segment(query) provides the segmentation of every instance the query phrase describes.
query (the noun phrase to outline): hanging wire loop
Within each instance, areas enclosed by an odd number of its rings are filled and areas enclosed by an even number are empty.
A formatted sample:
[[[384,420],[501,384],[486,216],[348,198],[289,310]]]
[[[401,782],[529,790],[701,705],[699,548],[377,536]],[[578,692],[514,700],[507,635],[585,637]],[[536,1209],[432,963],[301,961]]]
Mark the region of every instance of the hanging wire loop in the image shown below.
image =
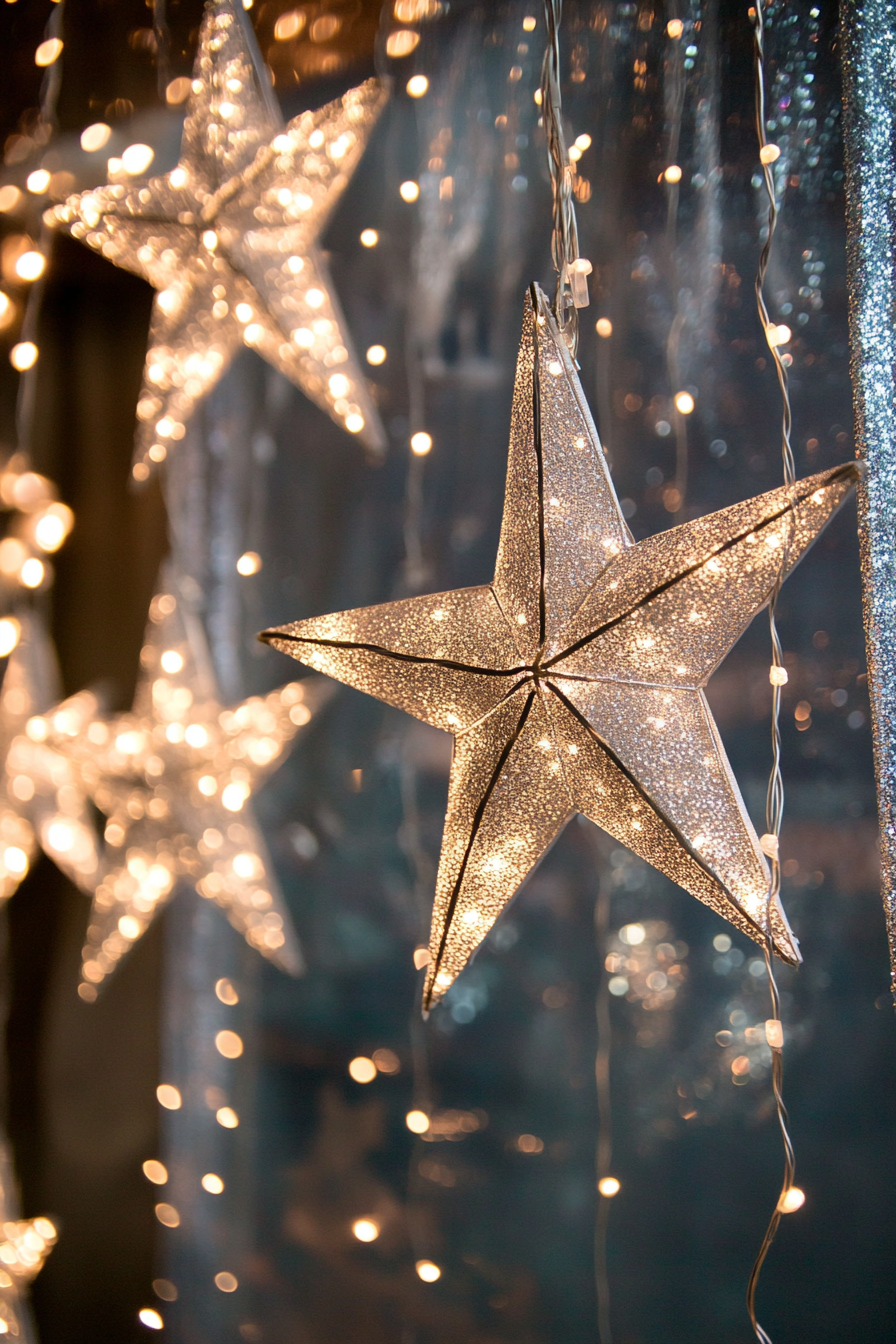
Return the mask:
[[[551,250],[553,263],[558,277],[554,305],[554,315],[559,329],[575,358],[578,341],[578,308],[589,305],[587,277],[592,271],[591,263],[580,257],[574,199],[575,168],[570,160],[563,132],[559,37],[563,0],[545,0],[544,8],[547,36],[541,83],[541,107],[552,187],[553,209]]]
[[[784,1209],[784,1200],[795,1180],[795,1159],[783,1097],[783,1030],[780,1020],[780,997],[773,970],[774,936],[772,916],[780,891],[781,873],[778,849],[784,809],[784,788],[781,760],[780,716],[782,689],[787,679],[776,621],[776,605],[787,568],[794,527],[792,499],[779,573],[769,598],[769,621],[772,655],[770,678],[772,689],[772,711],[771,722],[772,762],[766,798],[766,835],[762,841],[770,863],[770,879],[766,902],[764,957],[769,987],[771,1018],[765,1027],[772,1052],[772,1085],[785,1163],[781,1191],[751,1271],[746,1296],[749,1319],[758,1344],[771,1344],[771,1339],[756,1318],[756,1296],[761,1270],[776,1235]],[[764,285],[778,218],[776,187],[772,166],[778,156],[777,147],[769,144],[766,134],[765,99],[765,23],[760,1],[750,12],[754,38],[755,119],[763,181],[768,205],[765,234],[754,283],[757,309],[775,366],[782,402],[781,445],[784,486],[794,486],[795,466],[791,442],[792,419],[787,370],[781,350],[778,329],[771,323],[764,295]]]

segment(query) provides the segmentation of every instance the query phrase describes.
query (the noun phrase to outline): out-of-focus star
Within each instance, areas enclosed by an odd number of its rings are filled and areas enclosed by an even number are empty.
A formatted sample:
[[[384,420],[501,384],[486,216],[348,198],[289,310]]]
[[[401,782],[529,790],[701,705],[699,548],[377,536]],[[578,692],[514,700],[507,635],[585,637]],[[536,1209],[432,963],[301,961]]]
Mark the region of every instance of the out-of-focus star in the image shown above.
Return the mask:
[[[572,815],[579,811],[759,942],[770,932],[778,955],[794,964],[800,955],[778,899],[770,900],[769,869],[738,789],[703,690],[711,673],[767,600],[781,573],[790,571],[856,483],[856,464],[839,467],[634,543],[620,509],[579,379],[544,296],[534,285],[528,298],[516,377],[504,515],[494,583],[307,620],[266,632],[264,639],[303,662],[454,734],[455,744],[424,994],[424,1010],[444,995],[520,885]]]
[[[209,0],[201,29],[178,166],[164,176],[112,184],[73,196],[47,212],[48,223],[61,225],[116,264],[143,277],[156,289],[138,417],[133,473],[143,481],[179,440],[196,405],[218,380],[242,343],[257,351],[337,422],[379,454],[387,440],[363,376],[318,241],[334,207],[354,172],[388,95],[381,84],[372,79],[317,111],[304,113],[283,126],[272,95],[263,93],[257,71],[261,64],[248,21],[232,0]]]
[[[293,738],[329,693],[325,684],[312,681],[289,684],[264,696],[251,697],[231,710],[220,706],[202,629],[173,586],[153,599],[147,636],[141,655],[142,672],[131,714],[101,716],[94,695],[84,691],[38,721],[48,743],[73,762],[85,790],[105,816],[106,866],[95,891],[83,959],[81,997],[93,1001],[97,988],[146,929],[159,908],[173,895],[180,879],[190,883],[200,895],[217,902],[251,945],[290,974],[300,974],[303,959],[267,850],[249,801],[265,776],[283,762]]]
[[[79,888],[92,893],[100,870],[97,837],[80,777],[72,763],[44,742],[39,716],[59,699],[59,678],[53,646],[40,618],[29,613],[17,618],[4,617],[3,626],[18,627],[18,638],[7,664],[0,693],[0,831],[0,901],[10,898],[26,875],[40,847]]]

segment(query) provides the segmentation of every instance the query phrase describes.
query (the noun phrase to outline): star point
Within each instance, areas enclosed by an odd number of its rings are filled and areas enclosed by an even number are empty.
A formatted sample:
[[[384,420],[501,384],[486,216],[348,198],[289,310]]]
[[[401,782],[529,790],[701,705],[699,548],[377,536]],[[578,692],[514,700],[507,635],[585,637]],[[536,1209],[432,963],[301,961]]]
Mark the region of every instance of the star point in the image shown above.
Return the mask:
[[[712,672],[848,495],[859,473],[854,463],[835,468],[635,543],[623,517],[578,376],[543,294],[534,285],[527,298],[512,409],[505,506],[494,581],[488,586],[410,599],[295,623],[265,633],[262,638],[301,661],[456,735],[423,1001],[425,1012],[444,995],[519,887],[573,814],[580,812],[758,942],[770,934],[777,955],[794,964],[800,955],[728,761],[703,689]]]
[[[202,25],[177,166],[164,176],[111,184],[76,195],[46,213],[48,224],[63,227],[114,263],[143,277],[156,289],[138,417],[133,473],[140,482],[175,448],[197,403],[211,390],[243,343],[256,351],[374,454],[385,450],[386,437],[352,344],[318,239],[354,171],[388,96],[382,84],[372,79],[318,110],[301,114],[283,126],[273,98],[263,97],[254,61],[254,38],[231,0],[209,0]]]

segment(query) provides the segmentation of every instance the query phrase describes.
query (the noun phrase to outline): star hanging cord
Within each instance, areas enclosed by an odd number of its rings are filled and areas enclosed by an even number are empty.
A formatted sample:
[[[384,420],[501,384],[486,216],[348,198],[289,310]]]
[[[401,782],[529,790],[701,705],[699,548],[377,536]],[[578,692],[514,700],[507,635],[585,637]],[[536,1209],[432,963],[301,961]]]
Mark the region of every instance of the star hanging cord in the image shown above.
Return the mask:
[[[309,665],[455,735],[455,745],[423,1000],[424,1012],[444,995],[526,877],[573,814],[580,812],[758,942],[764,942],[767,920],[777,955],[793,965],[801,958],[778,898],[768,905],[769,870],[736,784],[703,690],[708,678],[776,588],[785,544],[788,573],[846,498],[859,475],[855,463],[841,466],[634,543],[617,501],[603,452],[569,351],[542,292],[534,285],[527,298],[515,385],[504,514],[494,583],[306,620],[265,632],[261,638]]]
[[[251,28],[231,0],[209,0],[201,30],[178,165],[168,174],[127,185],[121,181],[76,195],[46,213],[48,224],[62,226],[119,266],[143,277],[156,289],[138,417],[133,476],[143,482],[183,436],[187,419],[227,368],[242,343],[252,347],[373,453],[384,453],[387,440],[361,369],[318,241],[334,207],[351,178],[388,96],[383,84],[372,79],[317,111],[302,113],[283,127],[273,96],[264,97],[252,55],[257,55]]]
[[[292,683],[226,710],[219,703],[201,628],[170,580],[151,605],[149,629],[141,655],[142,672],[131,714],[101,716],[95,697],[84,691],[29,725],[29,730],[72,763],[83,788],[106,817],[104,868],[93,883],[94,897],[83,955],[81,997],[93,1002],[97,988],[149,926],[157,911],[172,897],[179,881],[189,882],[200,895],[216,902],[249,944],[292,975],[302,971],[302,954],[263,839],[252,814],[251,796],[283,761],[296,734],[329,697],[330,689],[318,678]]]

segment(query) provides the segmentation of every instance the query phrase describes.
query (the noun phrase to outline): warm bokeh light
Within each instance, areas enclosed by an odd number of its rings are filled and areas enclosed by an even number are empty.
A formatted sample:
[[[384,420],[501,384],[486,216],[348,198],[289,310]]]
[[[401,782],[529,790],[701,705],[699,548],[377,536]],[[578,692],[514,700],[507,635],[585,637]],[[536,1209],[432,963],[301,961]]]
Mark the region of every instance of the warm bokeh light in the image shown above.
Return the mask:
[[[644,942],[646,937],[646,931],[644,927],[641,923],[631,923],[623,927],[619,933],[620,940],[630,946],[638,946]]]
[[[356,1239],[365,1243],[370,1243],[377,1239],[380,1233],[380,1227],[372,1218],[361,1218],[352,1223],[352,1232]]]
[[[676,18],[670,20],[666,26],[666,30],[667,34],[671,39],[676,40],[681,37],[684,27],[683,20]]]
[[[419,184],[413,180],[409,180],[402,182],[399,188],[399,193],[402,199],[408,203],[413,203],[418,199],[420,192]]]
[[[429,88],[429,81],[426,75],[418,74],[411,77],[407,82],[406,89],[409,96],[416,99],[424,96],[427,92]]]
[[[783,666],[777,665],[772,665],[769,670],[769,681],[772,686],[782,686],[788,684],[789,676],[787,670]]]
[[[216,1274],[214,1280],[216,1286],[221,1292],[230,1293],[235,1291],[238,1287],[238,1281],[235,1275],[229,1272],[224,1271]]]
[[[618,1193],[621,1187],[620,1181],[614,1177],[603,1177],[598,1183],[598,1189],[600,1194],[606,1198],[612,1198]]]
[[[237,1114],[233,1108],[226,1106],[219,1108],[216,1112],[216,1119],[218,1124],[225,1128],[234,1129],[239,1126],[239,1119]]]
[[[373,366],[380,366],[387,360],[387,350],[383,345],[375,344],[368,348],[366,355],[367,362]]]
[[[525,32],[530,32],[534,31],[537,25],[537,19],[533,16],[529,15],[524,17],[522,25]]]
[[[48,553],[54,553],[59,549],[69,534],[74,523],[74,513],[65,504],[54,502],[34,518],[34,541],[41,550]]]
[[[63,40],[54,37],[41,42],[35,52],[35,64],[39,67],[47,67],[53,64],[59,57],[63,50]]]
[[[240,556],[236,563],[237,572],[243,576],[251,576],[260,572],[263,566],[263,562],[261,557],[256,551],[247,551]]]
[[[166,87],[165,94],[166,103],[170,106],[176,106],[186,101],[189,95],[192,81],[186,76],[180,76],[170,81]]]
[[[221,1177],[215,1173],[206,1173],[201,1179],[201,1183],[202,1187],[206,1192],[217,1195],[223,1193],[225,1187],[225,1183]]]
[[[18,188],[11,184],[5,184],[0,189],[0,213],[8,213],[14,210],[19,204],[22,198],[22,194]]]
[[[415,433],[411,438],[410,446],[413,453],[418,456],[425,456],[431,451],[433,444],[432,436],[423,431]]]
[[[387,37],[386,50],[388,56],[395,59],[405,57],[414,51],[419,44],[420,40],[419,34],[409,29],[401,29],[393,32]]]
[[[379,234],[374,228],[365,228],[360,235],[360,241],[363,246],[367,248],[373,248],[379,243]]]
[[[416,1262],[416,1271],[420,1279],[426,1283],[435,1283],[441,1276],[441,1269],[434,1262],[427,1260],[421,1260]]]
[[[680,391],[675,395],[674,402],[676,408],[679,413],[683,415],[689,415],[695,410],[695,400],[693,395],[687,391]]]
[[[18,645],[21,633],[21,624],[15,617],[2,617],[0,621],[0,658],[7,657]]]
[[[407,1113],[405,1120],[407,1128],[414,1134],[422,1134],[427,1132],[430,1127],[430,1120],[427,1114],[421,1110],[415,1109]]]
[[[163,671],[169,674],[176,674],[182,671],[184,666],[184,658],[178,651],[173,649],[163,651],[160,660],[160,664]]]
[[[215,992],[219,1001],[229,1006],[235,1006],[239,1001],[239,996],[237,991],[230,980],[225,977],[218,980],[215,985]]]
[[[20,254],[15,263],[15,274],[21,281],[32,282],[40,278],[46,268],[46,259],[42,253],[32,248]]]
[[[30,557],[23,563],[19,575],[20,582],[25,587],[31,589],[38,589],[43,582],[46,574],[46,568],[42,561],[35,557]]]
[[[230,1030],[222,1030],[215,1035],[215,1047],[222,1056],[232,1060],[240,1057],[244,1049],[243,1041],[237,1033]]]
[[[400,1073],[401,1063],[395,1052],[387,1048],[379,1048],[373,1052],[372,1058],[378,1072],[390,1075]]]
[[[121,159],[122,168],[128,175],[135,176],[146,173],[154,158],[154,151],[152,147],[143,143],[136,143],[129,146],[122,152]]]
[[[612,334],[613,328],[612,323],[608,318],[602,317],[596,321],[595,327],[597,334],[602,338],[609,338]]]
[[[671,164],[665,170],[663,176],[665,181],[670,184],[679,184],[682,178],[682,170],[680,166],[676,164]]]
[[[156,1090],[157,1100],[162,1107],[169,1110],[177,1110],[181,1108],[182,1102],[181,1094],[178,1088],[169,1084],[160,1084]]]
[[[168,1171],[164,1164],[159,1161],[154,1159],[146,1160],[142,1165],[142,1169],[145,1176],[150,1182],[156,1185],[163,1185],[167,1183],[168,1179]]]
[[[105,147],[111,136],[111,127],[102,121],[89,125],[82,133],[80,139],[81,148],[86,152],[93,153]]]
[[[764,165],[769,165],[777,161],[782,153],[778,144],[770,143],[761,147],[759,154],[760,162]]]
[[[796,1186],[791,1186],[781,1197],[778,1204],[780,1212],[786,1214],[793,1213],[802,1207],[806,1201],[806,1196],[803,1190]]]
[[[292,10],[280,15],[274,24],[274,39],[281,42],[289,41],[299,36],[305,28],[307,21],[307,15],[302,11]]]
[[[367,1057],[361,1056],[351,1060],[348,1066],[348,1071],[352,1079],[361,1084],[371,1083],[377,1074],[377,1068],[373,1060]]]
[[[172,1229],[180,1226],[181,1218],[178,1210],[172,1205],[166,1202],[161,1202],[155,1205],[155,1214],[158,1220],[162,1225]]]
[[[138,1319],[141,1324],[150,1329],[157,1330],[163,1329],[163,1320],[160,1314],[155,1310],[151,1308],[143,1308],[138,1313]]]
[[[29,192],[36,195],[45,194],[49,189],[51,178],[51,174],[47,171],[43,169],[38,169],[30,173],[26,179],[26,186]]]
[[[578,149],[582,152],[586,151],[592,145],[592,137],[587,133],[582,133],[576,137],[575,144]]]

